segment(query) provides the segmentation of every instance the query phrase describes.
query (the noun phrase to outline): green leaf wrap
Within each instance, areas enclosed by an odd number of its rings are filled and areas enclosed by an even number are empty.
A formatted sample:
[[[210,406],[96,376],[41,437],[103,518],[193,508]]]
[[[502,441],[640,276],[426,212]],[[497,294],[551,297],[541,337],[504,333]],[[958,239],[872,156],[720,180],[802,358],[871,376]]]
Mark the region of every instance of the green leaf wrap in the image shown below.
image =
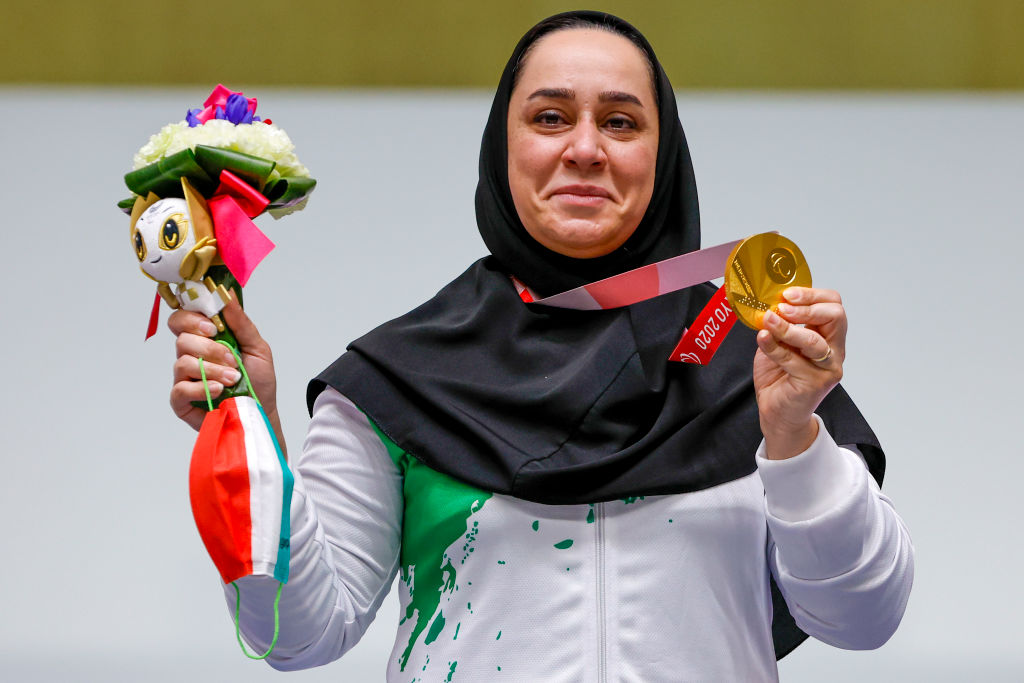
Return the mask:
[[[131,172],[125,175],[125,183],[135,194],[145,197],[151,191],[161,198],[183,197],[180,178],[187,177],[192,185],[208,199],[215,190],[222,170],[229,170],[265,195],[270,202],[268,209],[277,209],[295,206],[307,198],[316,186],[316,180],[306,177],[280,177],[267,181],[277,165],[275,161],[231,150],[197,144],[195,150],[187,149]],[[130,213],[134,201],[133,197],[119,201],[117,206],[126,213]]]
[[[262,192],[270,202],[269,208],[276,208],[292,206],[306,198],[312,192],[316,185],[316,180],[308,177],[282,177],[269,182]]]
[[[196,145],[195,150],[195,159],[211,178],[219,178],[222,170],[229,170],[255,188],[262,192],[268,178],[276,166],[276,162],[240,152],[219,148],[201,145]]]
[[[180,180],[181,177],[187,177],[194,187],[205,196],[215,189],[215,183],[202,167],[196,161],[195,155],[191,149],[186,149],[125,175],[125,184],[135,193],[144,197],[151,191],[161,198],[183,196]]]

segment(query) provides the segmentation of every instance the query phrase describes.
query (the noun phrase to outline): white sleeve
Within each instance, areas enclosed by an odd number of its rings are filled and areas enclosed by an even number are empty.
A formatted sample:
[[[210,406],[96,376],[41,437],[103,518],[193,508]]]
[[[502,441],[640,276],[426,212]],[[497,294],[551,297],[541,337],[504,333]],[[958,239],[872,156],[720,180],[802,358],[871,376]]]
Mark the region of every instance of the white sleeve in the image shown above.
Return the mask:
[[[822,641],[846,649],[871,649],[881,646],[895,631],[904,613],[913,580],[913,545],[905,525],[869,473],[856,447],[838,447],[817,416],[819,424],[818,437],[808,450],[788,460],[771,461],[764,458],[764,442],[757,451],[757,463],[765,491],[765,503],[769,530],[768,563],[799,628]]]
[[[280,637],[268,661],[275,669],[292,670],[322,665],[338,658],[359,641],[389,591],[398,567],[403,507],[402,476],[364,414],[339,392],[327,387],[316,400],[304,447],[297,466],[293,463],[295,485],[291,506],[291,552],[290,575],[280,597]],[[270,577],[247,577],[238,581],[242,599],[240,618],[241,630],[251,647],[261,653],[268,648],[273,636],[273,603],[278,583]],[[224,591],[232,616],[235,609],[235,590],[228,584]]]

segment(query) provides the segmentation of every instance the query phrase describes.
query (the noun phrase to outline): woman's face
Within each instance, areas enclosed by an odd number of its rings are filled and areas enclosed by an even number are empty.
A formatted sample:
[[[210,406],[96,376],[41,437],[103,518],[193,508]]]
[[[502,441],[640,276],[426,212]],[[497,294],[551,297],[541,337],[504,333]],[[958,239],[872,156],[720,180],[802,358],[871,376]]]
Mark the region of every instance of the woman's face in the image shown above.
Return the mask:
[[[533,45],[511,96],[508,115],[508,175],[511,194],[519,216],[527,232],[542,245],[558,253],[575,258],[592,258],[611,253],[625,242],[639,225],[652,196],[659,136],[657,107],[648,64],[642,52],[625,37],[599,29],[566,29],[545,36]]]

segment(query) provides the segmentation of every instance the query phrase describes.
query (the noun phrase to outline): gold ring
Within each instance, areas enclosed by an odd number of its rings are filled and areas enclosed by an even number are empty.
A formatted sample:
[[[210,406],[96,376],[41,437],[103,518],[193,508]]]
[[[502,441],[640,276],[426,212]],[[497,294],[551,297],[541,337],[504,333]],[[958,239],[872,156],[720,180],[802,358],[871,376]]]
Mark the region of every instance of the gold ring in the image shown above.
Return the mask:
[[[815,363],[821,363],[826,361],[832,356],[833,350],[831,346],[828,346],[827,352],[821,358],[815,359],[808,359]]]

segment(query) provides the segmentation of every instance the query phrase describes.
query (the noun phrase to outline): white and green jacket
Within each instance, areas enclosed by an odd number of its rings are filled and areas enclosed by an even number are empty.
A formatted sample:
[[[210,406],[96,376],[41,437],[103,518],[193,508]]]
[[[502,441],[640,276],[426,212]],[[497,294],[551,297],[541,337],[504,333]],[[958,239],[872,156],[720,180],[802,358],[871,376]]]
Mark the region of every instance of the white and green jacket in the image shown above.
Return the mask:
[[[855,451],[836,446],[823,427],[809,450],[787,461],[767,461],[757,454],[759,472],[709,489],[680,495],[638,497],[587,505],[546,505],[482,491],[427,468],[384,437],[351,402],[329,387],[319,396],[297,471],[291,513],[292,541],[291,577],[282,594],[280,638],[268,662],[284,671],[316,666],[340,657],[360,639],[399,572],[401,616],[385,679],[390,682],[439,681],[644,681],[775,681],[777,672],[771,636],[770,574],[774,575],[799,626],[814,637],[845,649],[874,648],[888,640],[902,617],[913,577],[913,549],[907,530]],[[254,649],[265,650],[272,636],[275,583],[261,576],[242,579],[242,631]],[[224,591],[233,612],[234,590]]]

